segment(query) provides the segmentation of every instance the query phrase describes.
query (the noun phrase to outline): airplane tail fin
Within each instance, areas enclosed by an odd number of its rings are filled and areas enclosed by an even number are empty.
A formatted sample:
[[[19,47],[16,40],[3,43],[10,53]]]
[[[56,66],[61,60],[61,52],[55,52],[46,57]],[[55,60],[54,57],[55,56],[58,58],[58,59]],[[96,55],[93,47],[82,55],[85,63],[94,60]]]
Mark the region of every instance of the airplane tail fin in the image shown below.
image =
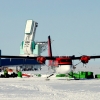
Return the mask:
[[[52,50],[51,43],[51,39],[49,35],[48,37],[48,56],[51,57],[52,57]],[[51,66],[53,62],[51,61],[53,60],[49,60],[48,66]]]

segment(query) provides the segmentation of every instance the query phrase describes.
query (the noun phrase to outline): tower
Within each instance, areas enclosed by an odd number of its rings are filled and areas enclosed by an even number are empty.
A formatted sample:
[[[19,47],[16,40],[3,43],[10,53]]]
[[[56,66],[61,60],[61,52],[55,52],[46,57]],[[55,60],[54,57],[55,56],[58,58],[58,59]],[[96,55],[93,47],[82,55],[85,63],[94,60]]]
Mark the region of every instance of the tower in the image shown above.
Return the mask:
[[[34,56],[32,57],[36,56],[40,56],[42,52],[44,52],[46,50],[47,42],[35,42],[35,40],[36,28],[38,27],[38,23],[32,20],[27,20],[25,30],[24,40],[21,42],[20,49],[20,55],[23,56]]]

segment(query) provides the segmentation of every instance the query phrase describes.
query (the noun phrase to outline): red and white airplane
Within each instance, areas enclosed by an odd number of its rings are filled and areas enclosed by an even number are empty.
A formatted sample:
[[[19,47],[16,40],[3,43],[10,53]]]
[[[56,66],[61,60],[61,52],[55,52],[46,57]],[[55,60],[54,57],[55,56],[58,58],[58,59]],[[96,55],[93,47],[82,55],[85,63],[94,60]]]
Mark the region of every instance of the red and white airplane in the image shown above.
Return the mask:
[[[48,50],[49,48],[48,52],[49,56],[41,56],[33,57],[25,56],[27,57],[23,56],[13,56],[5,55],[1,55],[0,58],[17,58],[22,59],[20,58],[25,59],[32,59],[36,60],[41,64],[45,64],[45,61],[48,60],[49,60],[50,64],[49,62],[50,67],[51,65],[54,66],[55,70],[56,73],[63,74],[67,74],[72,71],[74,66],[73,67],[72,60],[80,60],[83,64],[87,64],[91,58],[92,59],[100,58],[100,55],[94,56],[89,56],[85,55],[77,57],[73,56],[75,55],[71,56],[52,56],[52,55],[51,40],[49,35],[48,38]]]

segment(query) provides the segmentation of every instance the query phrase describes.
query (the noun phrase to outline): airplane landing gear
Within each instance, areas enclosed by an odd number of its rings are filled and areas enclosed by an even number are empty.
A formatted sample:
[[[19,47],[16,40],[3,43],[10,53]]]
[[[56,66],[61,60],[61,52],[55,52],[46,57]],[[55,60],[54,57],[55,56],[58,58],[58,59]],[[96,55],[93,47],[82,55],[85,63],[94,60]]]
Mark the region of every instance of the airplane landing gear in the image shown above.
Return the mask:
[[[69,81],[70,81],[69,75],[67,73],[66,75],[66,80]]]
[[[48,78],[54,75],[55,74],[52,74],[46,77],[46,81],[51,80]]]

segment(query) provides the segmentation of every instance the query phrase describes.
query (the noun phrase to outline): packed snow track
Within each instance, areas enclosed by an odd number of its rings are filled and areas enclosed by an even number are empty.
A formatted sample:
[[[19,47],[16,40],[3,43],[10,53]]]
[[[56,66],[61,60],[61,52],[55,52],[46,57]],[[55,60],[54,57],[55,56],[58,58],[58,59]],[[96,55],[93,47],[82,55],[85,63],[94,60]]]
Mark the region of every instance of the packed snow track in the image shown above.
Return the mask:
[[[91,80],[70,80],[72,81],[62,80],[52,79],[49,81],[45,81],[45,79],[43,78],[5,78],[1,78],[0,81],[0,100],[99,100],[100,98],[100,80],[95,79]]]

